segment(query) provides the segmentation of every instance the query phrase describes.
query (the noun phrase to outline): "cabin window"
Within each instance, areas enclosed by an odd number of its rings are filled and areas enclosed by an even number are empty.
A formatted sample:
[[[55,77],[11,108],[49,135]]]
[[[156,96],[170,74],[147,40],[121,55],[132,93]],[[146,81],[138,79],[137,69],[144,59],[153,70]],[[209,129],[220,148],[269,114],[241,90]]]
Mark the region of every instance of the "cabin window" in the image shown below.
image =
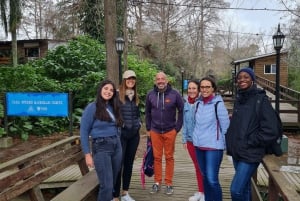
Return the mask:
[[[33,57],[39,57],[39,48],[37,47],[33,48],[25,48],[25,57],[30,57],[28,58]]]
[[[264,67],[264,74],[276,74],[276,64],[266,64]]]
[[[10,49],[0,49],[0,57],[2,58],[6,57],[10,57],[11,56],[11,52]]]
[[[38,42],[28,42],[24,43],[25,58],[28,60],[32,60],[40,57],[40,50],[39,46],[40,46]]]

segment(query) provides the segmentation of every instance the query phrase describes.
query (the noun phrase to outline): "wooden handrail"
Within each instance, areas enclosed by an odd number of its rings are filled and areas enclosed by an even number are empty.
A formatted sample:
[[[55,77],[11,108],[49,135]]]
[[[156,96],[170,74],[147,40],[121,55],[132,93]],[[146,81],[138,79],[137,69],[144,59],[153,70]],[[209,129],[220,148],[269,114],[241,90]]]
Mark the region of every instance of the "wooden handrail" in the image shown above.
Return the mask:
[[[279,102],[282,103],[288,103],[294,106],[297,109],[292,109],[284,110],[280,109],[279,113],[282,114],[282,113],[293,114],[297,114],[297,125],[300,125],[300,92],[281,85],[280,86],[280,98]],[[256,76],[256,80],[257,84],[263,88],[267,91],[271,93],[275,94],[275,87],[276,83],[272,81],[266,79],[259,76]],[[232,97],[224,96],[224,101],[227,102],[233,102],[234,100]],[[231,112],[231,109],[233,108],[228,108],[229,112]],[[271,102],[275,102],[275,100],[271,100]]]
[[[284,201],[298,201],[300,200],[300,196],[293,185],[292,186],[283,174],[282,174],[280,170],[281,166],[280,161],[284,160],[284,156],[279,158],[272,155],[269,155],[265,156],[262,163],[269,176],[268,197],[268,201],[271,201],[278,200],[280,196]]]
[[[7,201],[12,199],[28,191],[32,200],[39,201],[44,201],[40,188],[39,190],[39,184],[55,174],[76,163],[77,163],[83,176],[88,173],[89,169],[86,165],[84,155],[82,152],[79,140],[79,136],[72,136],[52,144],[6,162],[0,164],[0,172],[2,173],[0,181],[0,200]]]

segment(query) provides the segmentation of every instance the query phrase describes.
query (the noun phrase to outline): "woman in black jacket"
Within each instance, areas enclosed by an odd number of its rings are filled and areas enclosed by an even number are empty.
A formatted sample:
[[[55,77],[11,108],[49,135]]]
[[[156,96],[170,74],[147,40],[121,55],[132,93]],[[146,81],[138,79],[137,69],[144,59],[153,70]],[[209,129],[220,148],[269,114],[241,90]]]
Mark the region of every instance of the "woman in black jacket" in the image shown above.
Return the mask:
[[[234,168],[235,168],[235,174],[232,181],[230,190],[231,192],[232,201],[251,201],[251,178],[266,153],[266,147],[276,140],[278,131],[277,126],[273,125],[277,120],[276,114],[264,90],[258,89],[255,83],[255,74],[251,68],[243,68],[237,73],[236,82],[237,80],[238,89],[233,109],[233,112],[230,125],[227,131],[226,138],[227,154],[232,156]],[[257,103],[259,99],[261,102]]]
[[[128,192],[130,184],[132,173],[133,164],[140,139],[139,131],[141,126],[140,114],[139,105],[139,98],[137,93],[136,80],[136,76],[135,72],[131,70],[124,71],[122,83],[119,88],[119,98],[121,102],[121,112],[124,124],[121,131],[121,140],[123,157],[122,158],[122,167],[117,179],[117,181],[114,190],[114,201],[119,201],[121,182],[122,179],[122,186],[121,201],[136,201],[132,199]]]

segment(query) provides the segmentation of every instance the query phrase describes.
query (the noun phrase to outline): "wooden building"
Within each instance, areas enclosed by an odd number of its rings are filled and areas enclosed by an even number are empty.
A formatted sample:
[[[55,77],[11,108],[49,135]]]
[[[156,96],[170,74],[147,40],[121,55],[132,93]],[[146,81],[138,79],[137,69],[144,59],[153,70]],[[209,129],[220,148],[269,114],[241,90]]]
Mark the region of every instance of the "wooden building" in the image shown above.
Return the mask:
[[[17,51],[18,59],[18,63],[22,64],[32,60],[45,57],[47,53],[47,51],[55,48],[58,46],[66,44],[66,41],[59,40],[43,39],[34,39],[32,40],[19,40],[17,41],[17,45],[18,53]],[[12,64],[12,55],[11,51],[12,47],[11,45],[11,41],[0,41],[0,65],[8,65]]]
[[[266,54],[258,56],[242,59],[233,61],[231,65],[234,65],[234,69],[235,74],[241,69],[245,67],[249,67],[253,69],[256,75],[275,82],[276,80],[276,53],[269,53],[271,54]],[[288,65],[287,67],[288,52],[283,50],[280,54],[280,85],[287,86],[288,86]]]

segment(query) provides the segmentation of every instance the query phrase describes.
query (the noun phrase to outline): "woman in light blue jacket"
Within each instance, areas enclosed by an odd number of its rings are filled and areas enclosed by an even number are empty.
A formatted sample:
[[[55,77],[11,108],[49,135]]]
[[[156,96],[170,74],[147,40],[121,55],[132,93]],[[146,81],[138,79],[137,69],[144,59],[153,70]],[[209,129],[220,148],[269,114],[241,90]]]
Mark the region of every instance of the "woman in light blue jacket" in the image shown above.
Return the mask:
[[[205,77],[200,80],[200,89],[201,95],[199,99],[196,103],[195,120],[195,127],[193,133],[193,141],[196,151],[197,160],[203,177],[205,200],[210,201],[222,201],[222,190],[218,179],[219,171],[223,156],[223,152],[225,148],[225,134],[229,125],[229,119],[228,112],[220,95],[216,94],[217,88],[215,81],[210,77]]]
[[[200,171],[200,170],[196,156],[195,148],[192,141],[192,137],[195,124],[195,109],[196,105],[195,103],[199,96],[200,91],[199,80],[190,80],[188,84],[187,95],[187,99],[185,102],[184,106],[183,121],[182,140],[183,146],[188,152],[193,162],[195,168],[198,187],[198,191],[192,196],[189,199],[189,201],[204,201],[204,191],[202,175]]]

